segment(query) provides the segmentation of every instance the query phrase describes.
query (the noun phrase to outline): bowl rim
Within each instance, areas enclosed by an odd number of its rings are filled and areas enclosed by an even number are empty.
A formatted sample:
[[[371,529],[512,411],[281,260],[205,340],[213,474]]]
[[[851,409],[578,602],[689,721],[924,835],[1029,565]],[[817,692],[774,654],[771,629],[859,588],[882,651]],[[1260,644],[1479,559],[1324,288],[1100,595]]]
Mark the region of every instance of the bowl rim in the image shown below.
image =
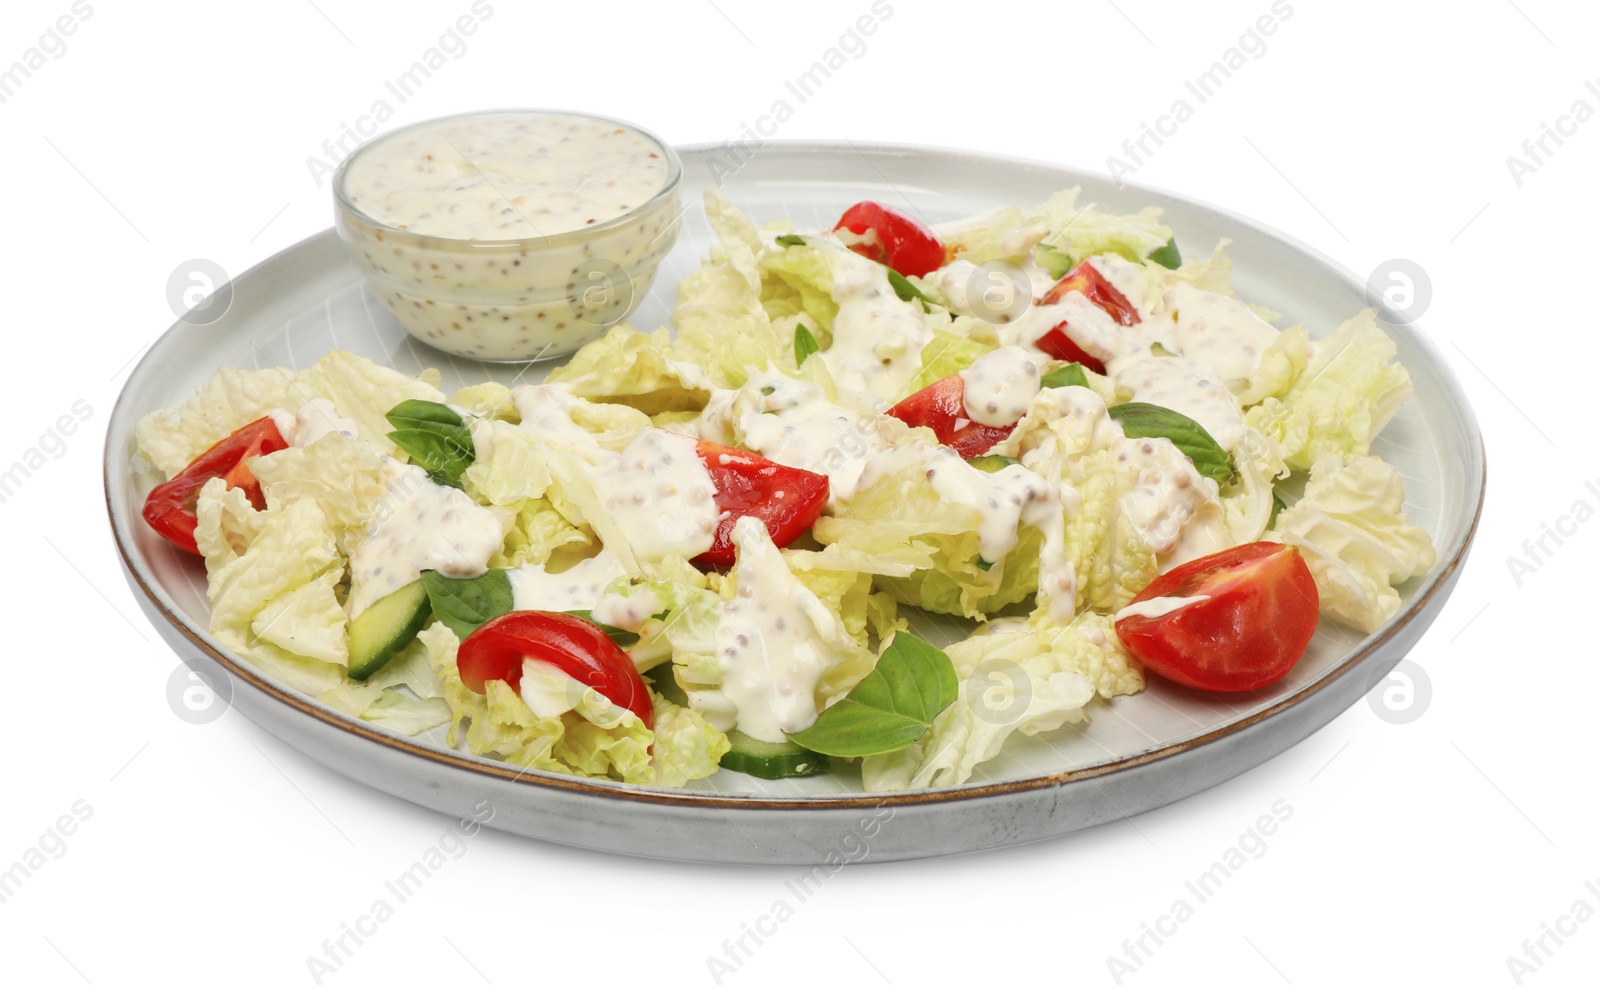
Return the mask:
[[[127,526],[137,514],[125,514],[117,497],[132,474],[127,462],[117,458],[119,432],[132,434],[124,404],[132,399],[132,382],[167,354],[160,351],[182,318],[152,344],[130,374],[109,416],[103,456],[103,484],[114,543],[129,579],[143,595],[146,609],[154,608],[194,648],[265,695],[351,735],[427,761],[491,779],[504,780],[617,801],[686,808],[705,807],[744,810],[842,810],[955,802],[1025,793],[1132,770],[1222,741],[1262,721],[1283,715],[1357,669],[1420,616],[1428,613],[1431,598],[1453,585],[1454,576],[1469,554],[1483,514],[1487,479],[1486,450],[1471,404],[1434,341],[1421,331],[1415,319],[1403,325],[1439,372],[1440,385],[1467,438],[1463,510],[1449,541],[1440,547],[1440,558],[1402,610],[1374,634],[1370,634],[1336,666],[1297,691],[1247,717],[1147,752],[1097,765],[995,783],[973,783],[941,788],[802,797],[771,797],[637,785],[597,778],[579,778],[511,766],[454,749],[439,748],[360,720],[315,701],[208,640],[209,634],[163,600]],[[971,162],[1038,168],[1067,176],[1104,180],[1104,175],[1079,167],[967,149],[904,143],[774,139],[764,146],[790,154],[935,155]],[[1309,256],[1349,286],[1361,291],[1364,285],[1348,268],[1289,234],[1200,199],[1138,182],[1122,181],[1122,189],[1198,206]],[[332,229],[317,233],[256,264],[239,277],[242,282],[285,255],[336,235]],[[714,154],[722,149],[719,144],[702,143],[680,147],[682,154]]]
[[[682,161],[675,148],[651,130],[620,118],[578,111],[543,108],[504,108],[443,115],[423,120],[377,134],[367,139],[341,162],[333,177],[332,186],[337,215],[342,219],[347,216],[380,232],[387,237],[409,240],[434,247],[488,252],[553,248],[583,241],[638,222],[641,216],[652,213],[678,193],[683,175]],[[465,239],[402,229],[374,218],[350,201],[345,187],[350,170],[363,156],[390,141],[424,129],[450,123],[463,123],[476,120],[519,116],[568,118],[618,126],[637,132],[658,146],[668,162],[667,180],[650,199],[622,214],[599,223],[557,233],[500,240]]]

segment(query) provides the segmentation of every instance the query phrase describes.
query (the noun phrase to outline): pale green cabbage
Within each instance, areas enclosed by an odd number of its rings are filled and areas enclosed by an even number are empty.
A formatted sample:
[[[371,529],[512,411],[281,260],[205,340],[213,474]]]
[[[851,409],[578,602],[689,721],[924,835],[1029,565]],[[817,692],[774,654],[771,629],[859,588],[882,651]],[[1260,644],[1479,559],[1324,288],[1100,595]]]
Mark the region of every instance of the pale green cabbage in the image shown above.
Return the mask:
[[[1334,619],[1370,633],[1395,616],[1401,603],[1395,586],[1430,569],[1437,559],[1429,534],[1412,524],[1403,512],[1405,493],[1398,470],[1374,457],[1359,457],[1343,461],[1331,454],[1313,465],[1301,500],[1281,512],[1266,538],[1296,547],[1316,582],[1322,611]]]

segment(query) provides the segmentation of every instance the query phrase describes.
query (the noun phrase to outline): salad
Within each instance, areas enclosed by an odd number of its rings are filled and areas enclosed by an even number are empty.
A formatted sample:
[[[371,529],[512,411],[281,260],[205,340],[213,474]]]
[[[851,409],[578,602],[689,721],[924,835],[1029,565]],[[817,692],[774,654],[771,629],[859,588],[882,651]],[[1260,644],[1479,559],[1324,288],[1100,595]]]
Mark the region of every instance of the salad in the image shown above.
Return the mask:
[[[445,725],[451,745],[525,768],[676,787],[726,768],[768,778],[803,777],[854,764],[873,792],[964,783],[1016,733],[1032,735],[1086,721],[1096,705],[1142,692],[1151,673],[1187,689],[1245,692],[1276,682],[1298,662],[1322,616],[1370,633],[1399,612],[1398,585],[1435,564],[1430,537],[1405,517],[1401,476],[1371,452],[1372,440],[1411,392],[1411,380],[1368,310],[1319,339],[1232,295],[1226,246],[1186,263],[1156,208],[1121,217],[1079,203],[1075,188],[1026,211],[1010,207],[938,227],[873,201],[853,205],[830,231],[756,226],[716,191],[704,203],[720,244],[679,286],[670,331],[613,327],[535,385],[484,383],[445,393],[435,370],[414,377],[337,350],[303,370],[223,368],[184,404],[138,422],[136,465],[160,473],[143,511],[151,528],[205,563],[212,635],[269,675],[351,715],[410,735]],[[940,650],[914,633],[930,613],[965,621],[967,637]],[[987,700],[997,667],[1014,701]]]

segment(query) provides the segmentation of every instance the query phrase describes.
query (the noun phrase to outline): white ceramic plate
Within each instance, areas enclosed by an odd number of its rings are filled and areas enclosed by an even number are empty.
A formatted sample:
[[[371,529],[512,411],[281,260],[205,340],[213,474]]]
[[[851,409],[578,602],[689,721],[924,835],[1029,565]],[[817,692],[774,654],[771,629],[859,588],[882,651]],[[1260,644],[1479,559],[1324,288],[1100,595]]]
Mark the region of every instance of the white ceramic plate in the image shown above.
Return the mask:
[[[442,354],[410,339],[376,302],[330,230],[285,251],[235,280],[229,313],[212,325],[175,324],[134,369],[110,421],[105,463],[108,508],[125,571],[146,614],[184,660],[232,675],[232,706],[305,753],[356,780],[460,817],[485,797],[497,804],[493,826],[554,841],[646,856],[713,861],[816,863],[871,831],[870,859],[882,860],[971,851],[1037,840],[1158,807],[1237,775],[1300,741],[1354,702],[1411,647],[1434,618],[1453,586],[1477,523],[1485,475],[1481,441],[1471,409],[1435,350],[1415,326],[1390,329],[1417,391],[1373,449],[1405,476],[1408,514],[1434,537],[1440,559],[1434,570],[1403,587],[1404,608],[1392,623],[1368,637],[1324,621],[1305,656],[1287,678],[1260,692],[1236,696],[1204,696],[1152,680],[1148,692],[1095,705],[1094,722],[1032,739],[1017,737],[963,787],[895,795],[863,795],[851,770],[805,779],[762,781],[725,770],[684,790],[665,790],[521,771],[445,747],[441,731],[411,739],[333,711],[263,676],[208,635],[203,570],[137,521],[146,486],[129,474],[134,424],[149,410],[178,405],[220,365],[304,367],[332,348],[349,349],[412,374],[432,365],[442,369],[445,389],[489,379],[534,381],[545,370],[480,364]],[[714,240],[699,206],[700,193],[723,173],[722,190],[758,222],[788,216],[799,228],[827,227],[854,201],[877,198],[939,222],[1013,203],[1025,207],[1066,186],[1082,185],[1085,200],[1119,212],[1160,205],[1186,255],[1197,256],[1229,237],[1238,295],[1286,313],[1280,325],[1303,324],[1318,337],[1366,305],[1362,284],[1315,251],[1238,216],[1166,193],[1114,184],[1102,175],[979,154],[920,148],[821,144],[772,144],[729,177],[725,157],[709,147],[684,150],[684,200],[690,204],[678,243],[632,321],[648,329],[666,323],[676,285]],[[948,640],[949,628],[915,622],[912,628]]]

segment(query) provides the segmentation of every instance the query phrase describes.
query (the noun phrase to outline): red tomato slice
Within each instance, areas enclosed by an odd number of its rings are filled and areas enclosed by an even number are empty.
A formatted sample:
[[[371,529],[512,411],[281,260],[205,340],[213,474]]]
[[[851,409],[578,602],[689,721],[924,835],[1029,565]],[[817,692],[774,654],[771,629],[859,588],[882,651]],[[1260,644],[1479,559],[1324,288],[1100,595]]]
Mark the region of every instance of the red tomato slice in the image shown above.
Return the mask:
[[[842,238],[853,251],[892,268],[903,276],[922,276],[944,265],[946,248],[932,230],[914,218],[894,208],[870,201],[865,201],[848,208],[835,227],[836,232],[843,230],[853,235]]]
[[[809,530],[828,503],[829,483],[827,476],[777,463],[753,453],[699,440],[696,451],[709,473],[715,488],[714,501],[722,513],[712,548],[693,560],[707,564],[732,565],[737,558],[731,539],[732,527],[741,516],[754,516],[762,521],[775,545],[783,548]]]
[[[462,683],[477,693],[485,693],[488,680],[502,680],[514,687],[519,686],[525,657],[544,663],[594,689],[620,707],[633,711],[649,727],[653,727],[653,708],[648,690],[629,656],[598,625],[586,619],[564,613],[544,611],[512,611],[483,623],[459,645],[457,663]]]
[[[1015,424],[998,427],[979,424],[967,418],[964,403],[964,380],[958,375],[951,375],[912,394],[886,412],[913,427],[926,426],[933,430],[939,442],[957,451],[963,459],[970,459],[984,454],[1014,431]]]
[[[1093,357],[1074,342],[1065,331],[1066,323],[1062,322],[1033,342],[1034,347],[1046,354],[1060,360],[1079,363],[1089,370],[1102,375],[1106,374],[1106,368],[1103,362]]]
[[[1108,282],[1098,269],[1086,259],[1077,265],[1052,287],[1037,303],[1043,305],[1058,303],[1068,292],[1076,291],[1100,308],[1121,325],[1130,326],[1140,323],[1139,314],[1127,298]]]
[[[1318,592],[1308,568],[1294,547],[1266,542],[1246,544],[1191,561],[1160,576],[1134,599],[1135,603],[1158,597],[1207,597],[1160,616],[1133,615],[1116,620],[1117,635],[1135,657],[1149,669],[1173,682],[1206,691],[1239,692],[1260,688],[1284,676],[1301,657],[1318,625]]]
[[[213,477],[222,477],[229,487],[242,489],[256,509],[263,509],[265,504],[259,481],[253,475],[248,465],[249,459],[284,449],[287,445],[270,417],[263,417],[238,429],[195,458],[182,472],[151,490],[142,511],[143,518],[159,534],[173,544],[191,553],[200,553],[193,537],[197,521],[194,508],[201,487]]]

